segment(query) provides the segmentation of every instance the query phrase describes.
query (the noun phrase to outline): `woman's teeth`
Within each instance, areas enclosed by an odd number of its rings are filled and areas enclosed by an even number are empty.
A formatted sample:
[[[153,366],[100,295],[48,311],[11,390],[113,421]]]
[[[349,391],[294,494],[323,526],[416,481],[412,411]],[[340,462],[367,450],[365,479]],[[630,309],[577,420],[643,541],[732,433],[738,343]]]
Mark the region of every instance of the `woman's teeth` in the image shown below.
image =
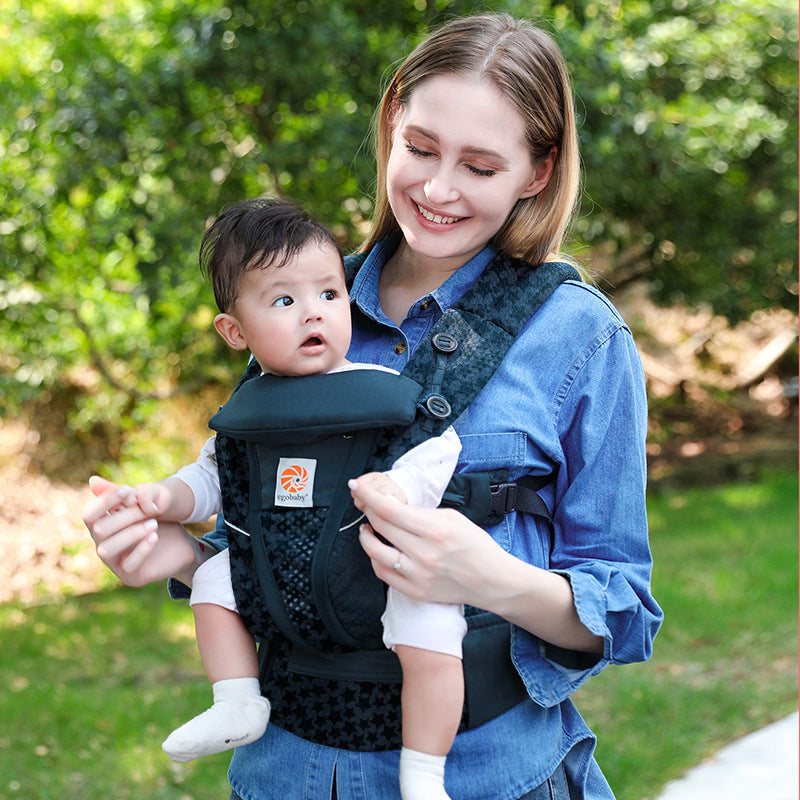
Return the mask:
[[[449,224],[459,221],[462,217],[447,217],[433,214],[417,204],[417,209],[422,216],[429,221],[436,223]]]

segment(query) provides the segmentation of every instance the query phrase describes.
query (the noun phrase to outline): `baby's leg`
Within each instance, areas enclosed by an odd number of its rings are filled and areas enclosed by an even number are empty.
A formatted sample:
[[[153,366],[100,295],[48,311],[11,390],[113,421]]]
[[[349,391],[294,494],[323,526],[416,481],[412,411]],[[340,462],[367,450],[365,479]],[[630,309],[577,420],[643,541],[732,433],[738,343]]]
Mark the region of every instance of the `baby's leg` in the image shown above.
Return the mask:
[[[270,704],[260,693],[257,657],[253,638],[236,612],[230,581],[229,563],[226,550],[198,568],[193,581],[192,604],[198,645],[206,672],[212,683],[214,702],[209,709],[172,732],[161,746],[173,761],[184,762],[253,742],[264,734],[269,718]]]
[[[382,619],[384,626],[384,643],[397,652],[403,671],[402,710],[403,748],[401,752],[400,784],[403,800],[446,800],[448,796],[444,789],[444,771],[446,756],[452,745],[460,722],[463,705],[464,681],[461,657],[461,644],[466,628],[462,606],[424,603],[413,600],[390,588],[387,595],[387,607]]]
[[[453,743],[461,719],[464,691],[462,661],[454,655],[430,651],[398,644],[395,648],[401,663],[403,672],[402,705],[402,732],[403,744],[400,767],[400,787],[403,800],[445,800],[448,796],[444,789],[444,770],[446,757]]]

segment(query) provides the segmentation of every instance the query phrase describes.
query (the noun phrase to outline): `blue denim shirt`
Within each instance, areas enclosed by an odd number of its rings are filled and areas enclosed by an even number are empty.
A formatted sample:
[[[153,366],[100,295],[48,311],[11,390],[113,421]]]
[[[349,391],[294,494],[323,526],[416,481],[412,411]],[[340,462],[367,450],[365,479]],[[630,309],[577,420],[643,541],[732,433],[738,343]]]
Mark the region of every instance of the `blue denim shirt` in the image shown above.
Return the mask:
[[[507,467],[510,479],[529,474],[556,476],[541,492],[553,515],[553,532],[535,516],[512,513],[487,532],[508,551],[524,561],[565,575],[570,580],[580,621],[604,640],[603,656],[568,657],[519,627],[512,630],[511,656],[531,699],[477,729],[459,734],[447,759],[446,786],[452,796],[465,800],[515,800],[536,787],[563,761],[571,782],[586,799],[614,798],[593,757],[595,739],[568,698],[580,684],[609,664],[647,660],[663,615],[649,592],[651,566],[645,506],[645,464],[646,403],[643,374],[630,331],[607,300],[588,285],[571,281],[561,285],[528,321],[492,379],[454,425],[462,441],[459,473]],[[263,739],[235,751],[229,774],[232,786],[244,800],[286,798],[328,800],[335,767],[340,800],[398,800],[398,753],[359,753],[335,750],[308,743],[271,725]],[[380,269],[398,244],[395,236],[373,248],[352,285],[353,338],[348,357],[401,370],[441,315],[477,278],[495,254],[488,247],[433,292],[414,303],[400,327],[383,315],[377,298]]]

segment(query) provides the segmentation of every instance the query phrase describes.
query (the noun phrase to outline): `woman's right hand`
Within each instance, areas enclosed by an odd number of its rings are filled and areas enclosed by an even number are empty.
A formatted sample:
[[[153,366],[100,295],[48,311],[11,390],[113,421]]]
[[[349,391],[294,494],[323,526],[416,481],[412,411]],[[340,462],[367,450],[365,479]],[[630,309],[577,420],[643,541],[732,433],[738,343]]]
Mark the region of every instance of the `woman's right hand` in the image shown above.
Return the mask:
[[[127,505],[125,501],[131,491],[130,487],[120,486],[95,476],[90,479],[90,488],[95,497],[83,510],[82,517],[95,543],[97,555],[122,582],[130,586],[140,586],[175,576],[188,585],[197,566],[214,552],[192,536],[178,523],[160,523],[145,514],[137,504]]]

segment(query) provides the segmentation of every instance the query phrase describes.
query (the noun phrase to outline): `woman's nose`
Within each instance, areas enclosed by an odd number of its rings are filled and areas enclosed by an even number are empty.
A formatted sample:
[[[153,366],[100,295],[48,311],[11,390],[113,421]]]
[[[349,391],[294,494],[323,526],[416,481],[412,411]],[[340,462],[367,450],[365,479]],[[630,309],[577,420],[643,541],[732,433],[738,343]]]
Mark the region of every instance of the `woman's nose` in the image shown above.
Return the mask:
[[[448,167],[440,167],[431,175],[424,186],[424,190],[426,197],[432,204],[441,205],[458,199],[459,194],[453,172]]]

